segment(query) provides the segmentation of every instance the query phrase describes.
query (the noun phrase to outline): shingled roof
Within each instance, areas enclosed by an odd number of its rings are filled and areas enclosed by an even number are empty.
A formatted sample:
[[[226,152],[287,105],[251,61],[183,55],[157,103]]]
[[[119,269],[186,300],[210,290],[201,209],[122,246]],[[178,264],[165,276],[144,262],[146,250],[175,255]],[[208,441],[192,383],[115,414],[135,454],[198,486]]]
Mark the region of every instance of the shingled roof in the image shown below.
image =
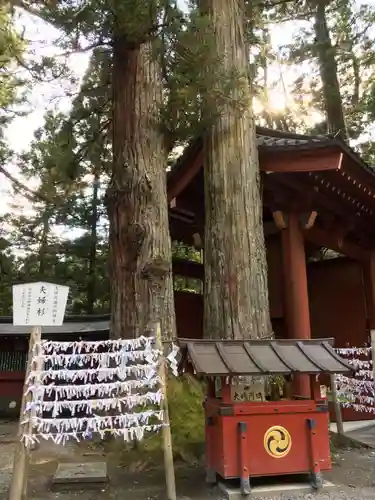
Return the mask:
[[[375,177],[375,172],[373,167],[369,165],[361,158],[360,154],[338,137],[331,135],[305,135],[270,129],[256,126],[256,137],[259,150],[271,150],[278,151],[310,149],[334,146],[338,147],[352,158]],[[199,137],[191,141],[168,174],[168,182],[173,182],[173,178],[184,164],[190,160],[203,146],[202,138]]]
[[[180,366],[182,370],[187,363],[191,363],[196,374],[202,376],[231,376],[276,374],[285,375],[295,373],[317,374],[322,373],[351,373],[353,369],[346,360],[340,357],[333,348],[334,339],[314,339],[310,340],[260,340],[242,341],[220,340],[179,340],[182,356]]]

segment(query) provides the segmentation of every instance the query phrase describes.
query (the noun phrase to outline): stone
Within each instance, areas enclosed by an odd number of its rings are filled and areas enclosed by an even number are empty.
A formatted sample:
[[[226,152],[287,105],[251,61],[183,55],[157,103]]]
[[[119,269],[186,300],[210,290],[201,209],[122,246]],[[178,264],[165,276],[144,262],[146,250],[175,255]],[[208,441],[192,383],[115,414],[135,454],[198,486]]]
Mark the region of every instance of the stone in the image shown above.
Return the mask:
[[[63,489],[77,487],[81,489],[88,488],[103,488],[108,481],[107,470],[107,466],[106,462],[88,462],[84,463],[59,463],[55,474],[52,481],[52,486],[55,488],[63,487]]]
[[[244,497],[241,493],[239,488],[234,488],[233,486],[229,486],[222,482],[219,482],[218,486],[221,493],[226,500],[244,500],[245,498],[258,497],[266,498],[269,497],[274,498],[278,495],[311,493],[315,491],[309,483],[287,483],[258,486],[252,487],[250,495]],[[334,487],[332,483],[325,481],[324,483],[323,490]]]

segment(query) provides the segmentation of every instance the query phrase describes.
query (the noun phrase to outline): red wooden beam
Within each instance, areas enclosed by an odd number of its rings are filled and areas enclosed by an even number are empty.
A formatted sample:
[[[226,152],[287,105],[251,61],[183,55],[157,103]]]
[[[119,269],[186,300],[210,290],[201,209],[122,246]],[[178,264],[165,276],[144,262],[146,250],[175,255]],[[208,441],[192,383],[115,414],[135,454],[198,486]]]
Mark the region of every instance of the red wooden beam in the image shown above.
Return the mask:
[[[370,252],[356,244],[351,242],[347,239],[343,238],[330,230],[325,230],[314,226],[310,229],[303,230],[304,237],[309,241],[317,245],[325,247],[338,252],[355,260],[363,262],[368,261]]]
[[[281,173],[318,171],[335,170],[340,169],[343,161],[343,154],[337,150],[316,149],[308,151],[293,151],[287,152],[283,151],[267,152],[260,152],[260,170],[266,172],[276,172]]]
[[[202,263],[187,260],[179,259],[174,258],[172,262],[172,268],[174,274],[191,278],[199,279],[204,280],[204,267]]]
[[[169,222],[170,234],[172,241],[178,241],[183,242],[188,245],[193,245],[194,241],[193,240],[193,235],[196,230],[189,220],[188,218],[181,218],[176,214],[169,212]]]
[[[350,241],[333,229],[324,229],[314,226],[309,229],[304,229],[303,232],[304,238],[311,243],[318,246],[329,248],[355,260],[365,262],[369,259],[370,253],[368,250],[363,248],[357,244]],[[280,232],[275,223],[269,222],[264,225],[265,229],[265,235],[271,235]]]
[[[171,179],[171,181],[168,185],[168,194],[167,192],[168,203],[172,202],[172,199],[176,197],[187,187],[203,166],[203,152],[204,151],[200,150],[193,160],[182,167],[181,168],[181,175],[176,175],[176,177]]]

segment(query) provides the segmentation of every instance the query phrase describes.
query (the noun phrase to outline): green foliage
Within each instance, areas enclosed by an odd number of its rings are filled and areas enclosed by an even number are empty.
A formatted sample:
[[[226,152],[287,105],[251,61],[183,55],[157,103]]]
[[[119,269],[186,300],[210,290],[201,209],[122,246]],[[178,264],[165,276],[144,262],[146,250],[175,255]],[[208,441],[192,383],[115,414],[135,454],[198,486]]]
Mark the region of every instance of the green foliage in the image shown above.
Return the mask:
[[[105,109],[106,113],[106,120],[110,122],[111,91],[110,84],[112,46],[117,39],[134,48],[148,41],[153,48],[152,55],[159,62],[164,85],[164,102],[160,110],[161,126],[165,136],[165,143],[168,150],[205,130],[220,114],[224,105],[230,104],[240,109],[248,105],[248,98],[239,93],[239,97],[234,98],[233,89],[248,87],[248,75],[240,75],[228,68],[224,69],[222,63],[222,55],[218,54],[212,42],[212,30],[209,20],[193,6],[188,13],[181,11],[174,0],[159,1],[155,0],[91,0],[83,6],[79,3],[68,3],[62,0],[51,3],[24,0],[20,2],[20,6],[61,30],[65,34],[57,40],[58,46],[66,52],[72,53],[93,48],[94,54],[91,63],[91,70],[96,77],[103,69],[104,62],[105,71],[97,88],[93,82],[89,71],[75,103],[76,110],[85,107],[82,101],[87,96],[91,106],[91,114],[93,119]],[[101,90],[102,96],[108,100],[99,109],[93,105],[92,89]],[[209,103],[209,112],[202,110],[203,95]],[[69,75],[65,67],[60,63],[55,69],[60,67],[61,74]],[[45,60],[38,64],[48,66],[54,62]],[[35,69],[42,71],[38,66],[34,63]]]
[[[325,15],[332,52],[337,65],[337,75],[339,82],[339,90],[349,139],[357,139],[370,130],[371,126],[370,110],[371,106],[368,98],[374,77],[374,66],[375,48],[371,37],[374,24],[375,9],[368,4],[359,4],[351,0],[332,0],[326,3]],[[326,106],[322,90],[323,85],[322,76],[319,71],[320,60],[316,26],[314,22],[316,15],[317,2],[307,2],[292,6],[288,3],[282,4],[274,9],[271,15],[271,20],[283,23],[287,20],[301,20],[300,27],[293,39],[292,43],[284,46],[281,52],[281,62],[285,67],[300,66],[299,76],[295,81],[292,91],[298,106],[298,111],[307,117],[313,108],[324,115]],[[327,119],[321,123],[316,132],[325,133],[331,128]]]
[[[28,151],[21,155],[18,162],[23,178],[37,185],[31,214],[25,214],[22,205],[14,203],[11,212],[5,215],[3,223],[5,235],[12,243],[2,257],[4,264],[15,263],[8,272],[9,280],[1,282],[4,289],[0,313],[8,315],[11,311],[10,287],[12,283],[44,278],[71,286],[70,302],[68,312],[76,314],[109,312],[108,243],[108,222],[104,202],[104,197],[111,168],[112,153],[109,134],[111,97],[111,59],[108,50],[100,48],[93,51],[90,63],[79,92],[74,98],[69,114],[46,112],[44,126],[35,132],[35,137]],[[201,284],[194,280],[182,278],[175,283],[176,290],[200,291]],[[175,245],[174,254],[180,258],[199,260],[199,253],[180,245]]]
[[[193,446],[204,441],[204,428],[203,403],[206,388],[204,384],[200,382],[191,376],[186,375],[179,378],[170,378],[168,388],[168,395],[169,401],[171,426],[174,448],[178,453],[178,450],[186,450],[189,446]]]
[[[14,259],[12,253],[12,244],[6,232],[2,226],[2,222],[0,219],[0,271],[1,275],[0,286],[0,314],[5,315],[11,314],[12,294],[12,286],[14,277],[17,272],[17,264]]]
[[[246,92],[240,92],[249,85],[248,75],[241,75],[232,69],[223,67],[223,55],[218,53],[212,41],[213,37],[212,27],[208,17],[196,8],[192,8],[188,16],[183,16],[178,9],[170,7],[167,11],[168,27],[154,43],[154,52],[162,54],[161,63],[162,64],[166,98],[161,113],[161,119],[163,130],[166,136],[169,149],[173,146],[201,134],[220,116],[227,105],[231,105],[240,112],[249,104]],[[234,96],[234,89],[239,90],[238,95]],[[202,109],[204,101],[207,109]]]
[[[201,280],[178,275],[174,275],[174,289],[177,291],[182,291],[201,294],[203,293],[203,284]],[[172,252],[173,258],[177,259],[186,260],[194,262],[201,263],[201,253],[193,248],[179,242],[172,242]]]
[[[21,37],[15,31],[12,24],[12,19],[11,12],[7,5],[0,6],[0,130],[2,125],[8,117],[10,111],[9,106],[15,103],[18,97],[17,91],[22,81],[16,76],[12,70],[21,58],[24,47]]]
[[[173,446],[173,450],[175,457],[184,459],[188,456],[195,456],[201,452],[201,446],[204,441],[204,417],[203,404],[206,388],[204,383],[199,381],[190,375],[185,375],[179,378],[171,377],[168,382],[168,403]],[[137,459],[143,453],[147,458],[150,453],[154,453],[162,450],[162,442],[161,435],[151,435],[137,447]],[[133,459],[132,455],[125,457],[126,462]]]

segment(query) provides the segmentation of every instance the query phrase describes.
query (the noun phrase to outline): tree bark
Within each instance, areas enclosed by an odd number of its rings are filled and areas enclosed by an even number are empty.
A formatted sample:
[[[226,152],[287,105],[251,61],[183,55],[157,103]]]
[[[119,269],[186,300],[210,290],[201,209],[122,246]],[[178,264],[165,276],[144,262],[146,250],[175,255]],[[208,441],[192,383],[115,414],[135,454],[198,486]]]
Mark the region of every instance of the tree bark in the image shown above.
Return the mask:
[[[98,237],[97,233],[98,217],[98,207],[99,203],[98,196],[100,184],[100,176],[97,168],[94,173],[90,220],[90,241],[88,265],[87,299],[87,305],[86,310],[87,314],[94,314],[94,306],[96,298],[96,262]]]
[[[326,17],[326,12],[327,0],[316,0],[315,23],[314,22],[315,38],[315,49],[318,59],[320,75],[322,83],[323,96],[328,126],[328,132],[340,136],[343,140],[347,140],[347,134],[339,83],[337,72],[337,66],[335,49],[332,43]]]
[[[204,142],[205,157],[204,162],[205,186],[205,249],[204,253],[205,275],[204,304],[204,336],[212,338],[246,339],[272,337],[272,331],[270,321],[267,282],[267,269],[262,219],[262,204],[260,190],[260,179],[255,129],[252,113],[251,92],[249,85],[249,65],[244,33],[244,14],[242,2],[238,0],[206,0],[203,7],[211,19],[216,49],[222,58],[223,69],[229,74],[234,71],[241,76],[239,84],[233,86],[232,99],[221,111],[220,117],[206,134]],[[245,99],[241,107],[234,104]]]
[[[151,53],[151,47],[147,42],[140,45],[129,45],[124,37],[116,36],[113,45],[113,164],[112,175],[107,192],[107,206],[110,230],[109,234],[111,297],[111,334],[112,338],[133,337],[143,334],[156,321],[161,321],[163,338],[172,338],[175,334],[175,325],[171,257],[166,188],[166,172],[167,157],[158,123],[159,106],[162,102],[162,85],[159,65]]]

